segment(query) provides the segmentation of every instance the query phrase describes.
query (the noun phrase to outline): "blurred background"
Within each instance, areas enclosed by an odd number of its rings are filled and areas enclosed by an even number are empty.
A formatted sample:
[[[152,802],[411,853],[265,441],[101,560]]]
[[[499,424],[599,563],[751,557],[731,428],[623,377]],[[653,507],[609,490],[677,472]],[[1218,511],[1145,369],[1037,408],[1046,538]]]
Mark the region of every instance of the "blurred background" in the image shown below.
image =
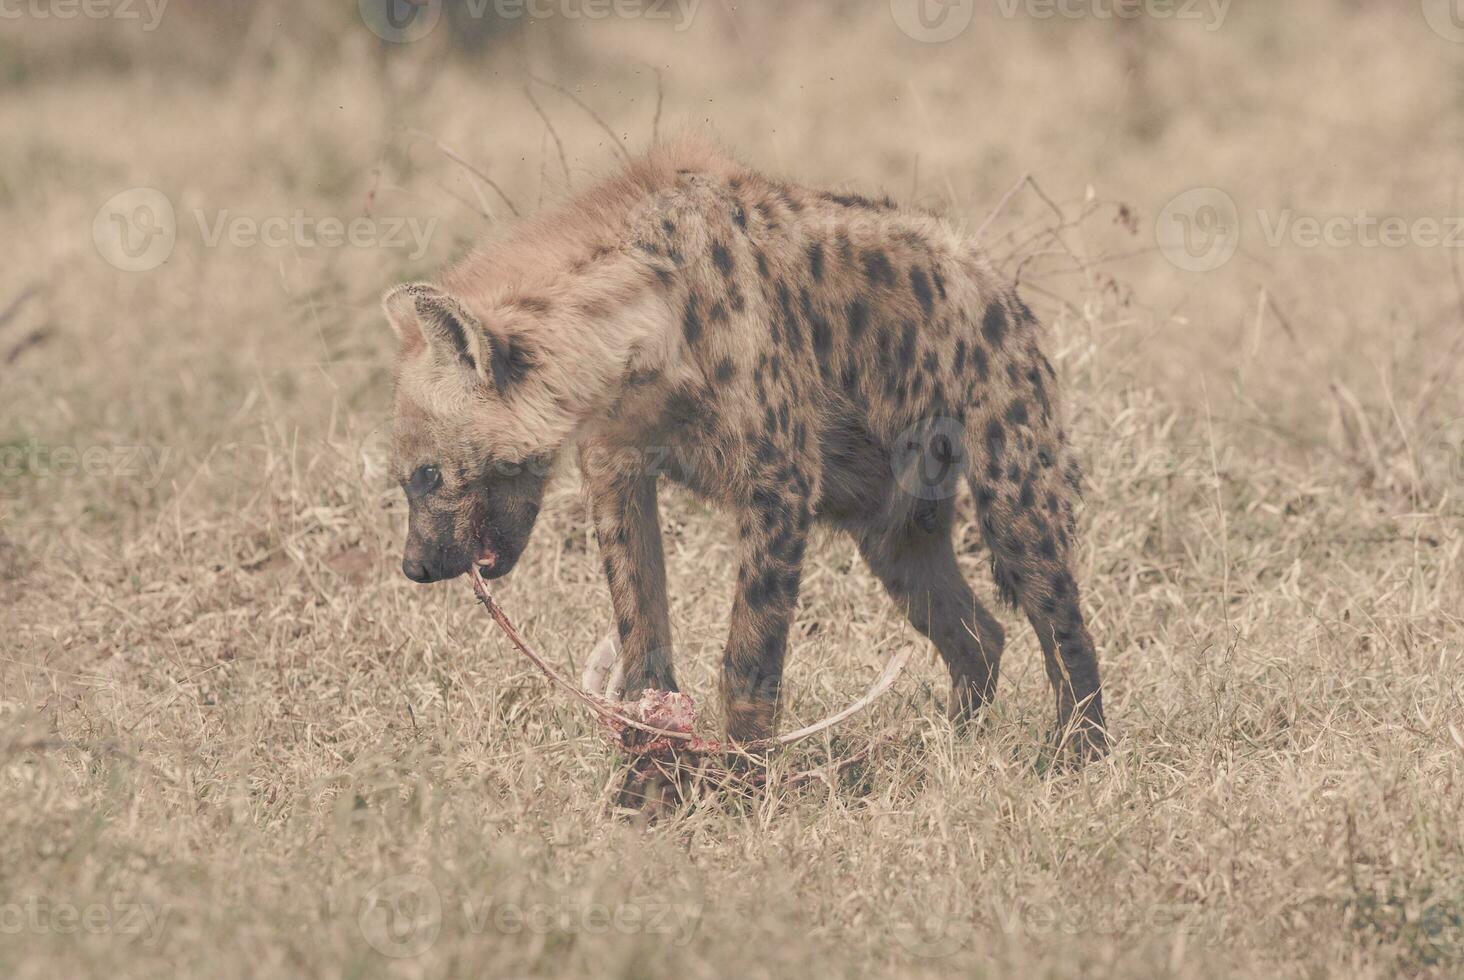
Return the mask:
[[[1268,453],[1326,446],[1365,457],[1366,479],[1397,480],[1360,429],[1396,430],[1389,399],[1426,389],[1430,410],[1450,391],[1464,304],[1457,249],[1415,232],[1421,219],[1458,247],[1464,114],[1464,28],[1450,0],[1371,5],[1349,0],[1183,0],[876,0],[797,4],[680,0],[378,0],[307,5],[276,0],[7,0],[0,22],[0,207],[15,250],[0,274],[0,303],[28,300],[0,330],[7,438],[54,440],[67,429],[105,428],[121,439],[191,451],[215,443],[244,400],[323,386],[356,404],[382,405],[387,348],[375,301],[389,284],[441,268],[479,235],[502,235],[514,216],[542,209],[677,127],[704,128],[749,162],[806,182],[886,192],[977,231],[1048,319],[1067,318],[1122,355],[1114,362],[1180,404],[1208,399],[1213,411],[1250,426]],[[152,240],[151,204],[161,200],[171,234]],[[126,231],[149,256],[109,256]],[[1404,223],[1402,243],[1376,241],[1383,220]],[[330,231],[358,221],[355,245]],[[187,432],[169,432],[186,404]]]

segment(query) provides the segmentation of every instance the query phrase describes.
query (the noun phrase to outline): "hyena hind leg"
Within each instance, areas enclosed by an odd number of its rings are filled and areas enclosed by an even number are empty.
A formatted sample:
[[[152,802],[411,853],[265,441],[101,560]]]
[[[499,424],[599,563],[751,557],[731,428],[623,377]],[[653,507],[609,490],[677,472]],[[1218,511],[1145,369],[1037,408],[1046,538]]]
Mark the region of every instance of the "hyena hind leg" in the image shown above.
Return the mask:
[[[952,506],[948,500],[938,507],[934,524],[910,521],[894,528],[880,528],[863,534],[859,542],[861,554],[870,568],[916,629],[933,642],[951,674],[952,690],[948,711],[952,721],[962,725],[975,719],[995,695],[1005,637],[1001,625],[978,600],[958,568],[952,538]]]
[[[1055,695],[1057,714],[1055,737],[1059,748],[1079,763],[1104,755],[1108,746],[1096,652],[1083,615],[1072,559],[1073,532],[1070,523],[1065,486],[1039,492],[1027,485],[1013,492],[997,491],[973,479],[983,534],[992,557],[993,574],[1003,595],[1022,610],[1039,638],[1047,674]],[[1044,499],[1056,503],[1045,514],[1040,507]]]

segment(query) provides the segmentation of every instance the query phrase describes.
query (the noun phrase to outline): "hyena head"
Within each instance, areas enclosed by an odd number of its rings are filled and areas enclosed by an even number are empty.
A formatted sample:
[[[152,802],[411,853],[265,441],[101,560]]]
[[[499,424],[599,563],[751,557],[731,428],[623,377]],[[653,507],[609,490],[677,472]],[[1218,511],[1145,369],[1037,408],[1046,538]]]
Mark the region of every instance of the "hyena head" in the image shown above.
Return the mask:
[[[485,324],[458,299],[429,284],[412,284],[393,289],[384,299],[385,310],[399,338],[391,469],[410,502],[409,526],[402,565],[405,576],[425,584],[457,577],[477,565],[485,577],[498,578],[511,570],[523,552],[535,523],[550,469],[559,448],[554,427],[546,423],[541,394],[527,377],[535,368],[535,351],[509,321]]]

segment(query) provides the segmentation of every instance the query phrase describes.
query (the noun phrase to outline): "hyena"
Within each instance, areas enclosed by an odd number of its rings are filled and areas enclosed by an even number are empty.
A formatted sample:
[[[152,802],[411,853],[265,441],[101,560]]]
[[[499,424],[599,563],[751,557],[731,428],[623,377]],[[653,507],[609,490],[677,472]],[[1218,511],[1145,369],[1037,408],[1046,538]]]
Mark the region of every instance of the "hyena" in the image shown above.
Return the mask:
[[[657,495],[661,476],[684,486],[736,518],[738,574],[722,668],[722,696],[730,738],[746,744],[771,733],[809,535],[817,524],[850,533],[873,574],[940,654],[951,674],[953,719],[970,720],[995,694],[1004,630],[963,579],[952,540],[957,484],[968,480],[998,590],[1036,629],[1055,696],[1059,737],[1080,758],[1103,752],[1105,735],[1097,659],[1078,599],[1073,508],[1080,481],[1060,421],[1056,378],[1032,313],[971,243],[938,218],[864,196],[807,189],[745,169],[706,141],[685,138],[661,145],[617,176],[461,260],[436,283],[398,286],[383,301],[399,337],[393,466],[411,504],[403,570],[412,581],[433,582],[462,575],[475,564],[491,579],[509,573],[526,547],[553,462],[571,445],[577,452],[613,604],[627,691],[676,689]]]

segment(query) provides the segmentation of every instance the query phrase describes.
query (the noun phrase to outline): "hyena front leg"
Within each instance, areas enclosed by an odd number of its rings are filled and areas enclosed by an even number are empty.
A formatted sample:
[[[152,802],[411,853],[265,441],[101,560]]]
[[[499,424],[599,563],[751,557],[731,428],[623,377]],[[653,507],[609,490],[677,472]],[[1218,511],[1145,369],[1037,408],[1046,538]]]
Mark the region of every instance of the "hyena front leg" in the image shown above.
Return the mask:
[[[799,594],[802,566],[811,519],[811,495],[800,480],[789,485],[763,486],[755,490],[739,526],[739,576],[723,664],[722,695],[731,740],[744,743],[765,739],[772,734],[777,711],[788,636]]]
[[[635,699],[645,687],[674,692],[677,688],[672,667],[669,610],[657,499],[656,475],[641,468],[617,467],[613,457],[617,454],[587,450],[579,454],[615,615],[625,696]]]

